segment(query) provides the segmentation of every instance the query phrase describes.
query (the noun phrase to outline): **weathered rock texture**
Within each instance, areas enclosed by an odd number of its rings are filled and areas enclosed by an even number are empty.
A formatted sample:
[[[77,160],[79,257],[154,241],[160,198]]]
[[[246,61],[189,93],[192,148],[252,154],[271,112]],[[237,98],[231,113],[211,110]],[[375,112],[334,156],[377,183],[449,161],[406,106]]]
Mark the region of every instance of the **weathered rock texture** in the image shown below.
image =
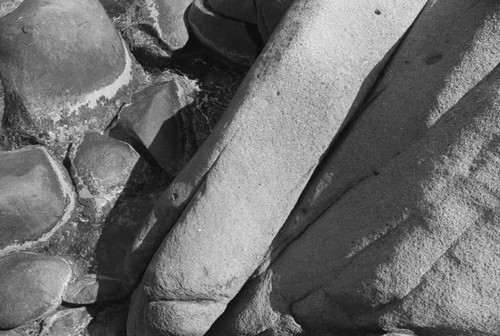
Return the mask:
[[[499,8],[493,3],[487,2],[463,1],[459,7],[444,1],[431,1],[420,16],[392,59],[384,74],[356,118],[351,121],[342,137],[342,141],[337,141],[329,151],[302,195],[301,199],[273,243],[270,253],[275,256],[295,237],[316,219],[343,194],[360,181],[375,174],[393,157],[397,155],[422,136],[451,107],[497,65],[500,60],[499,38],[495,31],[500,28],[500,21],[493,15]]]
[[[20,252],[0,257],[0,299],[0,329],[9,329],[18,327],[31,320],[47,314],[56,309],[61,302],[61,298],[66,286],[70,279],[71,275],[71,269],[67,262],[60,258],[30,253]]]
[[[357,118],[352,119],[341,138],[331,149],[274,242],[270,253],[271,267],[247,285],[213,330],[214,334],[256,335],[266,330],[277,332],[286,330],[292,320],[311,332],[331,332],[346,329],[358,331],[376,328],[392,329],[407,328],[423,335],[493,335],[498,333],[498,319],[493,312],[499,307],[491,304],[500,294],[490,282],[499,277],[494,265],[500,256],[493,251],[498,241],[498,228],[492,225],[495,214],[496,156],[494,146],[496,139],[499,69],[492,70],[500,63],[498,4],[491,2],[464,2],[457,6],[445,1],[431,1],[427,6],[403,42]]]
[[[495,219],[498,214],[498,153],[497,148],[499,119],[498,114],[500,71],[497,69],[435,124],[425,136],[382,168],[377,176],[370,177],[349,191],[327,211],[297,240],[278,259],[255,286],[259,288],[250,305],[243,308],[237,319],[237,328],[245,328],[252,324],[253,330],[244,329],[247,334],[274,328],[292,317],[308,330],[329,331],[341,329],[408,328],[424,335],[496,335],[499,331],[498,303],[500,292],[496,284],[498,277],[500,231]]]
[[[0,152],[0,255],[13,251],[27,248],[40,240],[47,241],[53,233],[70,219],[75,206],[75,195],[71,181],[65,169],[42,147],[31,147],[11,152]]]
[[[194,34],[202,43],[223,56],[237,63],[248,65],[252,64],[262,48],[262,43],[258,35],[257,26],[251,26],[243,22],[234,20],[221,16],[204,6],[204,0],[195,0],[190,8],[188,17],[190,25]]]
[[[42,144],[52,147],[62,158],[68,142],[75,140],[86,130],[102,130],[109,124],[117,109],[112,103],[127,95],[127,89],[133,81],[133,63],[124,44],[100,3],[96,0],[49,0],[45,1],[25,0],[10,14],[0,18],[0,29],[2,33],[0,37],[0,73],[6,93],[6,110],[3,120],[3,126],[7,133],[12,147],[27,144]]]
[[[317,2],[299,1],[292,7],[279,31],[251,70],[218,126],[197,154],[169,187],[146,223],[138,242],[153,250],[172,225],[177,223],[161,245],[149,266],[133,299],[128,330],[129,335],[202,335],[223,311],[261,261],[273,238],[293,207],[312,172],[351,109],[357,109],[379,74],[393,47],[413,21],[426,1],[387,3],[356,1],[347,2],[326,0]],[[371,33],[372,39],[365,39],[367,32]],[[386,14],[379,16],[375,10],[380,10]]]

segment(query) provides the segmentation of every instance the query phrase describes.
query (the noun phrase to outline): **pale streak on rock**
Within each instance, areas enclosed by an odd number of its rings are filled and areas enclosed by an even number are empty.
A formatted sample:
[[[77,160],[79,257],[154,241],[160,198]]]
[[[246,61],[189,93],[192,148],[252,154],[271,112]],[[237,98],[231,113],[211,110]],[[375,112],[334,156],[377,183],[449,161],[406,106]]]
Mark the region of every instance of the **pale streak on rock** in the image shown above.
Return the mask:
[[[120,36],[120,38],[124,52],[125,60],[124,69],[122,73],[118,76],[114,82],[104,87],[100,88],[77,99],[77,102],[67,106],[69,114],[76,113],[82,107],[86,106],[92,109],[98,106],[99,101],[103,99],[108,100],[112,99],[117,94],[119,90],[132,82],[133,78],[132,61],[128,49],[125,44],[124,40]],[[61,114],[54,114],[54,122],[57,123],[61,118]]]

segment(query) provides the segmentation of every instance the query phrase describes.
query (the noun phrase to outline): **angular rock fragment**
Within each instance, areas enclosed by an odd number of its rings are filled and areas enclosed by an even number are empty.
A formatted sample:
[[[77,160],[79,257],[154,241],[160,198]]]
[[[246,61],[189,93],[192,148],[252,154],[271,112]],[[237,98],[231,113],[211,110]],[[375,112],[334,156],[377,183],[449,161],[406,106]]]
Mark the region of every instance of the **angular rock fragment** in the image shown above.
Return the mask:
[[[286,20],[249,73],[219,124],[195,156],[169,187],[155,207],[138,239],[137,246],[154,251],[171,226],[177,223],[158,249],[133,299],[128,324],[129,335],[202,335],[223,311],[261,261],[273,238],[293,207],[309,177],[351,108],[356,109],[369,90],[395,45],[424,5],[425,1],[392,3],[383,8],[391,19],[378,16],[374,11],[380,6],[379,2],[326,0],[313,2],[297,0]],[[188,323],[184,318],[188,314],[194,318]],[[371,39],[366,39],[367,30],[371,33]]]
[[[75,195],[71,181],[65,169],[42,147],[29,147],[21,150],[10,152],[0,152],[0,255],[16,250],[29,247],[40,240],[45,241],[59,228],[69,220],[75,207]]]
[[[262,44],[258,35],[257,26],[250,25],[243,22],[237,21],[221,16],[204,6],[204,0],[195,0],[189,10],[188,19],[194,34],[202,43],[223,56],[236,63],[247,65],[251,65],[261,50]]]
[[[208,7],[215,12],[222,15],[235,20],[250,23],[257,24],[257,17],[255,4],[255,0],[207,0]]]
[[[5,91],[6,103],[3,127],[7,133],[12,148],[28,144],[43,144],[52,148],[60,158],[64,157],[68,143],[76,139],[87,130],[103,130],[114,116],[120,101],[127,98],[134,75],[134,65],[122,40],[98,0],[48,0],[46,1],[24,1],[10,14],[0,18],[0,43],[2,47],[0,51],[0,71]]]
[[[194,101],[196,88],[192,82],[183,77],[173,74],[161,82],[151,86],[135,94],[132,98],[132,103],[123,108],[120,112],[115,127],[110,131],[111,136],[122,130],[135,141],[145,148],[158,164],[169,173],[175,175],[185,163],[186,141],[181,112]]]
[[[18,327],[29,321],[48,314],[59,306],[63,292],[71,277],[71,267],[62,258],[31,253],[19,252],[0,257],[0,310],[0,329],[10,329]]]

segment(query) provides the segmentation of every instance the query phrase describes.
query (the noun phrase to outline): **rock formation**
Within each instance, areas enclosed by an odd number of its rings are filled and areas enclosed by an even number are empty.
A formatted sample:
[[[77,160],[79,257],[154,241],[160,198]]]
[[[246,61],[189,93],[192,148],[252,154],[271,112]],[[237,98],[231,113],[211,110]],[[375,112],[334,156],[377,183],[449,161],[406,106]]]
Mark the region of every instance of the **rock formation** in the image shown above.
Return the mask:
[[[500,229],[498,225],[500,190],[500,4],[493,0],[344,1],[333,0],[0,0],[0,336],[351,336],[500,336]]]

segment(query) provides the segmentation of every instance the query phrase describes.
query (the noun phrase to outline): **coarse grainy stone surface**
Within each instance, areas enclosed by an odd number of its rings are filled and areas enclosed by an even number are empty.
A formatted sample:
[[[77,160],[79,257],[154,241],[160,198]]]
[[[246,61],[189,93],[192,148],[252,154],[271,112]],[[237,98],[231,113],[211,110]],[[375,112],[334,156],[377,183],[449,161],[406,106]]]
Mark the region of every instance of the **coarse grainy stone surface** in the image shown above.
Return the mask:
[[[262,44],[259,37],[257,26],[253,27],[246,23],[221,16],[205,6],[203,0],[195,0],[189,10],[188,19],[194,35],[204,44],[223,56],[237,63],[247,65],[251,65],[255,60],[262,48]]]
[[[114,104],[118,99],[127,99],[128,89],[134,80],[134,67],[133,62],[121,38],[98,0],[48,0],[44,1],[26,0],[9,14],[0,18],[0,43],[2,47],[0,51],[0,71],[5,91],[6,102],[3,126],[8,135],[10,146],[14,148],[27,144],[43,144],[49,146],[56,152],[58,157],[64,157],[64,153],[69,142],[74,140],[86,130],[103,130],[113,118],[117,108]]]
[[[492,2],[465,1],[458,5],[443,1],[432,1],[421,14],[407,35],[368,99],[366,105],[357,112],[357,116],[349,124],[340,141],[329,150],[314,177],[305,189],[301,199],[274,241],[268,257],[272,259],[280,253],[292,239],[296,237],[342,195],[360,181],[376,174],[387,162],[425,134],[432,125],[496,66],[500,60],[499,36],[496,32],[500,27],[499,13],[500,7]]]
[[[500,229],[496,223],[498,175],[498,118],[500,70],[497,65],[493,70],[483,72],[484,78],[447,111],[413,143],[379,167],[376,174],[372,174],[348,190],[282,252],[264,274],[248,283],[228,312],[214,329],[214,334],[256,334],[265,330],[283,330],[292,318],[306,330],[332,332],[343,330],[360,331],[374,328],[412,330],[418,335],[495,335],[499,333],[498,303],[500,292],[495,284],[498,280]],[[482,73],[480,69],[474,69],[478,74],[470,75],[471,81]],[[484,37],[479,29],[470,36]],[[439,4],[445,8],[449,5],[444,1]],[[496,5],[485,11],[490,14]]]
[[[328,0],[316,2],[298,1],[289,12],[282,26],[249,73],[218,126],[200,150],[169,187],[144,226],[152,234],[144,235],[144,245],[158,246],[153,237],[163,237],[172,225],[177,223],[158,249],[132,301],[128,330],[129,335],[202,335],[223,311],[261,261],[272,239],[292,209],[309,177],[351,108],[356,108],[373,84],[392,49],[419,13],[425,1],[409,3],[397,2],[388,5],[378,2],[353,1],[348,3]],[[180,311],[193,313],[189,326]],[[387,15],[383,18],[373,11],[381,7]],[[331,96],[326,103],[319,99],[327,93]],[[366,30],[372,32],[372,39],[365,39]],[[318,51],[318,46],[329,46]]]
[[[0,329],[10,329],[18,327],[29,321],[54,311],[61,302],[61,298],[66,286],[71,278],[71,268],[66,261],[60,258],[31,253],[19,252],[0,257],[0,299]]]
[[[0,256],[12,251],[27,248],[40,240],[45,241],[59,228],[69,220],[75,207],[75,195],[71,181],[64,167],[58,163],[43,147],[29,147],[21,150],[9,152],[0,152]]]

